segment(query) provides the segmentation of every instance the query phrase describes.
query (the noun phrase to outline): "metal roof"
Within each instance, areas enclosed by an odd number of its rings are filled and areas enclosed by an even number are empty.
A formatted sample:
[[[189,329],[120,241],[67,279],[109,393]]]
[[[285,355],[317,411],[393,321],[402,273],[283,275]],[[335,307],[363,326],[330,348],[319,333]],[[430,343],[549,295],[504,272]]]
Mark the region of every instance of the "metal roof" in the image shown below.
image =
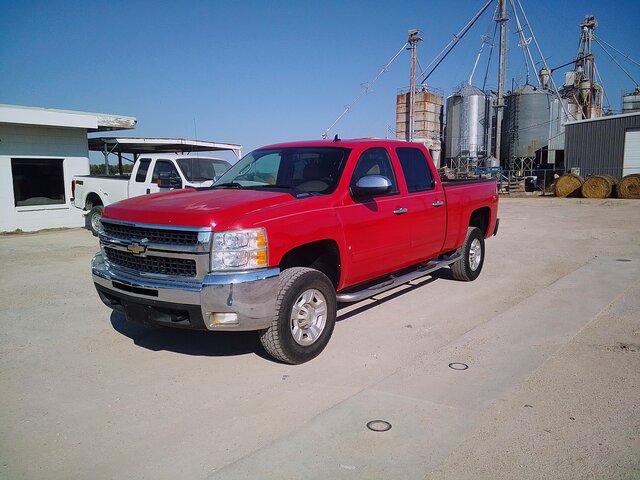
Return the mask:
[[[610,120],[620,118],[633,116],[640,115],[640,112],[632,112],[626,113],[621,114],[604,116],[595,118],[586,119],[570,121],[565,123],[565,125],[574,124],[581,124],[589,122],[593,122]]]
[[[136,128],[137,122],[135,117],[107,114],[33,107],[14,105],[0,104],[0,123],[30,125],[47,126],[85,129],[89,132],[96,132],[132,129]]]
[[[242,145],[198,140],[191,140],[176,138],[129,138],[107,137],[88,138],[88,146],[89,150],[103,152],[105,151],[105,145],[108,153],[116,153],[116,152],[133,154],[154,153],[176,153],[231,150],[239,157],[241,155]]]

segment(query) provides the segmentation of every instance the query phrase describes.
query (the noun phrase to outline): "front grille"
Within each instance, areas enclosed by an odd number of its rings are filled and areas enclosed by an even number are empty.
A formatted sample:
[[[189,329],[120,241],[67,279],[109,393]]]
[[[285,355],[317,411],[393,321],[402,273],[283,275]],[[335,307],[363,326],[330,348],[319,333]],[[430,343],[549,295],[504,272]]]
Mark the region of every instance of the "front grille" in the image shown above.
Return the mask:
[[[124,240],[139,239],[137,240],[147,239],[147,243],[187,246],[192,246],[198,244],[198,231],[192,231],[170,230],[124,225],[111,223],[104,221],[103,226],[104,234],[110,237]]]
[[[196,262],[190,259],[172,258],[153,256],[138,256],[131,253],[111,248],[104,248],[108,260],[114,264],[140,272],[147,273],[192,277],[196,277]]]

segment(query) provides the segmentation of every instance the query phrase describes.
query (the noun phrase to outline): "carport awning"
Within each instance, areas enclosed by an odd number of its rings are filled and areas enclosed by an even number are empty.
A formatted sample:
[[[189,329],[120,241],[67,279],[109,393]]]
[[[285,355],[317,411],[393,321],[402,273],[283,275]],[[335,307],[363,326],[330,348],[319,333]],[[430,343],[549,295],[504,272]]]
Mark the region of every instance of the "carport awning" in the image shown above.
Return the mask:
[[[232,150],[239,159],[241,155],[242,146],[237,144],[182,139],[176,138],[128,138],[106,137],[88,138],[88,150],[101,152],[114,153],[145,154],[156,153],[178,153]]]

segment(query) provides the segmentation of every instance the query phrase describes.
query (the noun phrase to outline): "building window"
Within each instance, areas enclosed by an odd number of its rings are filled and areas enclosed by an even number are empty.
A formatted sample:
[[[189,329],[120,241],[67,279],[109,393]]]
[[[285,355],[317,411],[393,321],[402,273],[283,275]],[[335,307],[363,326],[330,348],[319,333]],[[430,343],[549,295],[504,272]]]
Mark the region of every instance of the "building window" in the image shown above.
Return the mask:
[[[65,195],[63,161],[62,159],[46,159],[12,158],[11,161],[15,206],[57,205],[66,203]]]

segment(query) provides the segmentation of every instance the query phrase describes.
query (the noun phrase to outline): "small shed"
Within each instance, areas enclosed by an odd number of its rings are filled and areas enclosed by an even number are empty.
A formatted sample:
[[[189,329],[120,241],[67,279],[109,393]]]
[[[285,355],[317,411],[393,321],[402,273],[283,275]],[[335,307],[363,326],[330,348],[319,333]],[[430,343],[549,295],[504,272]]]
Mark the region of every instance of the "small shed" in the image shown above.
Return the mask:
[[[565,123],[565,155],[566,167],[570,169],[579,169],[580,175],[585,176],[604,174],[612,175],[618,179],[625,175],[636,173],[640,173],[640,112],[608,116],[592,119]]]
[[[48,228],[83,226],[84,221],[70,201],[71,197],[71,179],[76,174],[89,174],[88,133],[134,129],[137,123],[135,117],[0,104],[0,232],[19,230],[32,231]]]

